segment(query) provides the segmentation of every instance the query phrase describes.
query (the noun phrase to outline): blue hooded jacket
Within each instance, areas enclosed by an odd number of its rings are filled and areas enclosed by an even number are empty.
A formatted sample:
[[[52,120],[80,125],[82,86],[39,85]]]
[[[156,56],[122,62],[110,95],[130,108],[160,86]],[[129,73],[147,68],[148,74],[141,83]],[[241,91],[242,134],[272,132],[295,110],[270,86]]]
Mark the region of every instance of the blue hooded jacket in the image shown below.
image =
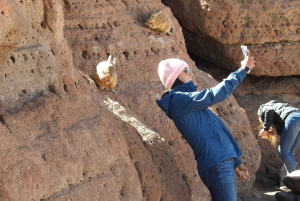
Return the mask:
[[[198,173],[200,174],[217,164],[227,159],[235,158],[235,168],[242,163],[239,158],[242,154],[241,151],[232,135],[223,123],[220,118],[207,108],[228,98],[234,89],[242,82],[246,75],[246,73],[241,69],[239,69],[232,73],[220,83],[214,87],[198,92],[196,87],[192,81],[179,85],[170,90],[169,93],[160,100],[156,100],[158,105],[175,124],[179,131],[189,144],[193,150],[198,166]]]

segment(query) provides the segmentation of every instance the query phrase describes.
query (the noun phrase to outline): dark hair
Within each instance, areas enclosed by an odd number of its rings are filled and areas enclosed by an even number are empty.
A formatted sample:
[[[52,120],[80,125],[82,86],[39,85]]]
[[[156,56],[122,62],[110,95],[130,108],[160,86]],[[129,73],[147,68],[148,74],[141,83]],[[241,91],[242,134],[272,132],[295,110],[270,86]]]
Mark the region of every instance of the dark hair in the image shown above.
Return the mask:
[[[172,89],[177,86],[183,84],[182,80],[181,82],[177,77],[171,88]],[[168,94],[169,92],[169,90],[164,91],[161,95],[161,99],[162,98]]]
[[[172,89],[177,86],[182,84],[184,83],[177,78],[179,77],[177,77],[171,88]]]
[[[161,99],[162,98],[168,94],[169,92],[169,90],[164,91],[161,95]]]

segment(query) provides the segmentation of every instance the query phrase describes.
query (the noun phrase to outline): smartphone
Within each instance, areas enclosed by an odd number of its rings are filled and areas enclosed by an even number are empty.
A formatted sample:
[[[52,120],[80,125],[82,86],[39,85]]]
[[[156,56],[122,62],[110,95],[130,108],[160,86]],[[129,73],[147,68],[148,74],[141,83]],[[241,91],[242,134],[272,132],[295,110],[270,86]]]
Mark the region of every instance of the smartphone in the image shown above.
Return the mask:
[[[248,57],[247,56],[247,49],[248,51],[247,46],[241,45],[241,48],[244,58]]]

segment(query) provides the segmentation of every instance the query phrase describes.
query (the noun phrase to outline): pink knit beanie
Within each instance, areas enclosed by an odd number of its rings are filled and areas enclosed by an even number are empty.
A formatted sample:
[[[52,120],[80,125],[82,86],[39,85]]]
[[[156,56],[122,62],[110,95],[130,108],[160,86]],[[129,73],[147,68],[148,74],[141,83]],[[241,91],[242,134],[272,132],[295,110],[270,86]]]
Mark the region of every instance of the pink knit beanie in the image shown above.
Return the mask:
[[[160,78],[161,81],[167,89],[171,89],[171,88],[174,83],[176,79],[184,68],[188,66],[188,64],[184,61],[179,59],[173,58],[169,59],[167,59],[160,62],[158,68],[158,74]]]

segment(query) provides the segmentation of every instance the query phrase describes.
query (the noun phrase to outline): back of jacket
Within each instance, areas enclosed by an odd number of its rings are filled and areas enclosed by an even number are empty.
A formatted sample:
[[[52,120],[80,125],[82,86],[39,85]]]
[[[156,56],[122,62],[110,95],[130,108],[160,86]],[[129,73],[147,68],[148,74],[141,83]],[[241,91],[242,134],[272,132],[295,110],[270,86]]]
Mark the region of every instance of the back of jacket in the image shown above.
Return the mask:
[[[287,103],[281,102],[275,100],[271,100],[271,101],[261,105],[258,111],[258,115],[261,121],[264,122],[263,127],[264,130],[269,130],[269,129],[272,124],[276,127],[278,135],[279,134],[280,135],[284,125],[284,121],[288,115],[292,113],[292,112],[299,111],[299,109],[291,106],[291,105]]]
[[[177,128],[192,148],[197,161],[199,174],[222,161],[231,158],[235,158],[235,166],[238,166],[241,162],[239,158],[242,153],[232,135],[222,122],[220,118],[210,111],[208,107],[218,103],[227,98],[243,79],[246,75],[244,71],[240,70],[232,73],[225,79],[215,87],[198,92],[192,82],[185,83],[176,87],[170,91],[168,95],[157,101],[162,110],[166,112],[167,116],[173,120]]]

